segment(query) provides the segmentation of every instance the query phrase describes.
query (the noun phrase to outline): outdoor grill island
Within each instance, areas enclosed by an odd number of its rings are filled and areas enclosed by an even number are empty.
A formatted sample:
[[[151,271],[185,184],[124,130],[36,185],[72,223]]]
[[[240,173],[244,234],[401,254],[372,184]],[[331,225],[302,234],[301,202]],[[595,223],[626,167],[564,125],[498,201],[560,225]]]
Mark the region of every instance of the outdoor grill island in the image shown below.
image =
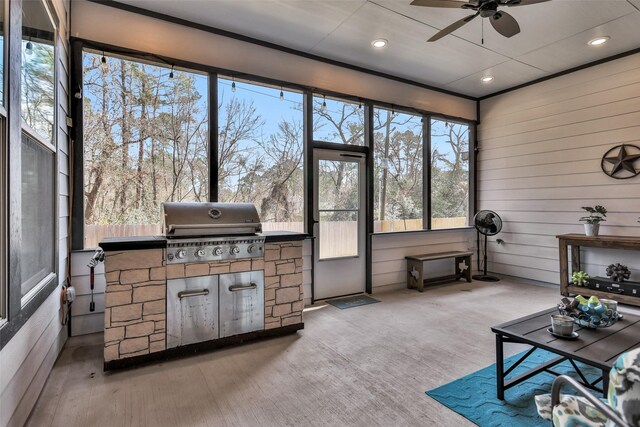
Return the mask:
[[[255,207],[251,204],[211,203],[163,203],[165,236],[114,238],[104,239],[100,245],[105,253],[106,288],[105,293],[104,370],[108,370],[266,337],[292,333],[304,327],[302,316],[304,301],[302,281],[302,244],[307,235],[302,233],[282,232],[261,233],[262,227]]]

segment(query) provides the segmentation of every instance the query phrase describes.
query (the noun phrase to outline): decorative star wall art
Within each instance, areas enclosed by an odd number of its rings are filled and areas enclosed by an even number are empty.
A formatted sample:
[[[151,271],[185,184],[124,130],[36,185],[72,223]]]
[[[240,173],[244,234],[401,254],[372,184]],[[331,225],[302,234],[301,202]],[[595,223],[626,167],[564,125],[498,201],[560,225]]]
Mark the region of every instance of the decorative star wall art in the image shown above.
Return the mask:
[[[640,174],[640,147],[629,144],[624,144],[613,147],[605,153],[601,161],[601,167],[604,173],[609,176],[616,179],[627,179],[632,178]]]

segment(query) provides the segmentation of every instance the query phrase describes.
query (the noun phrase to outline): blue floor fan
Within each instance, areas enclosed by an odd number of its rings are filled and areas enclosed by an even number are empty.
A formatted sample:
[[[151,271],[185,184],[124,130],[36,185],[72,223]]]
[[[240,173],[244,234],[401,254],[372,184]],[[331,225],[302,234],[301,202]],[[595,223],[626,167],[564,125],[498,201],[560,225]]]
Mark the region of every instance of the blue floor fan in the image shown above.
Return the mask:
[[[501,280],[498,277],[487,274],[487,242],[488,236],[493,236],[498,234],[502,228],[502,220],[498,214],[489,210],[480,210],[474,217],[474,225],[478,234],[478,270],[480,270],[480,235],[484,235],[484,249],[482,274],[474,275],[471,277],[475,280],[493,282]]]

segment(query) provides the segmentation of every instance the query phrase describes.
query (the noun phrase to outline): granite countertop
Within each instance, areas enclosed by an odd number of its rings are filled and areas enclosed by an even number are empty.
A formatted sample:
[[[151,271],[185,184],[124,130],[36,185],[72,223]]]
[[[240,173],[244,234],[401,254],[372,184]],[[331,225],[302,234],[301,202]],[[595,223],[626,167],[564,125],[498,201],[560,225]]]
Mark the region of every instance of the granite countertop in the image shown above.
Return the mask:
[[[165,248],[167,244],[167,239],[163,236],[141,236],[139,237],[112,237],[103,239],[99,245],[104,251],[142,250],[147,249]],[[273,243],[291,241],[300,241],[310,237],[308,234],[295,232],[283,231],[269,231],[271,232],[260,233],[259,236],[265,236],[267,243]]]

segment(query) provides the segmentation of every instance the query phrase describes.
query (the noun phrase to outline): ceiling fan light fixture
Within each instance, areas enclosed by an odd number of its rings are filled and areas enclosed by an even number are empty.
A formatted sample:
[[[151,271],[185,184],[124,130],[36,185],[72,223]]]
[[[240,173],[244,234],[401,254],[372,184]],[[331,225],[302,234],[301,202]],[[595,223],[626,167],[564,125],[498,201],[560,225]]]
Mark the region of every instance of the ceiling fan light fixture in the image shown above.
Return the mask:
[[[374,48],[379,49],[385,48],[388,44],[388,41],[385,39],[376,39],[372,41],[371,44]]]
[[[481,78],[481,82],[485,83],[489,83],[493,81],[494,79],[494,77],[489,75]]]
[[[593,46],[599,46],[604,44],[608,42],[610,38],[609,36],[601,36],[603,37],[598,37],[593,39],[588,42],[588,45]]]

